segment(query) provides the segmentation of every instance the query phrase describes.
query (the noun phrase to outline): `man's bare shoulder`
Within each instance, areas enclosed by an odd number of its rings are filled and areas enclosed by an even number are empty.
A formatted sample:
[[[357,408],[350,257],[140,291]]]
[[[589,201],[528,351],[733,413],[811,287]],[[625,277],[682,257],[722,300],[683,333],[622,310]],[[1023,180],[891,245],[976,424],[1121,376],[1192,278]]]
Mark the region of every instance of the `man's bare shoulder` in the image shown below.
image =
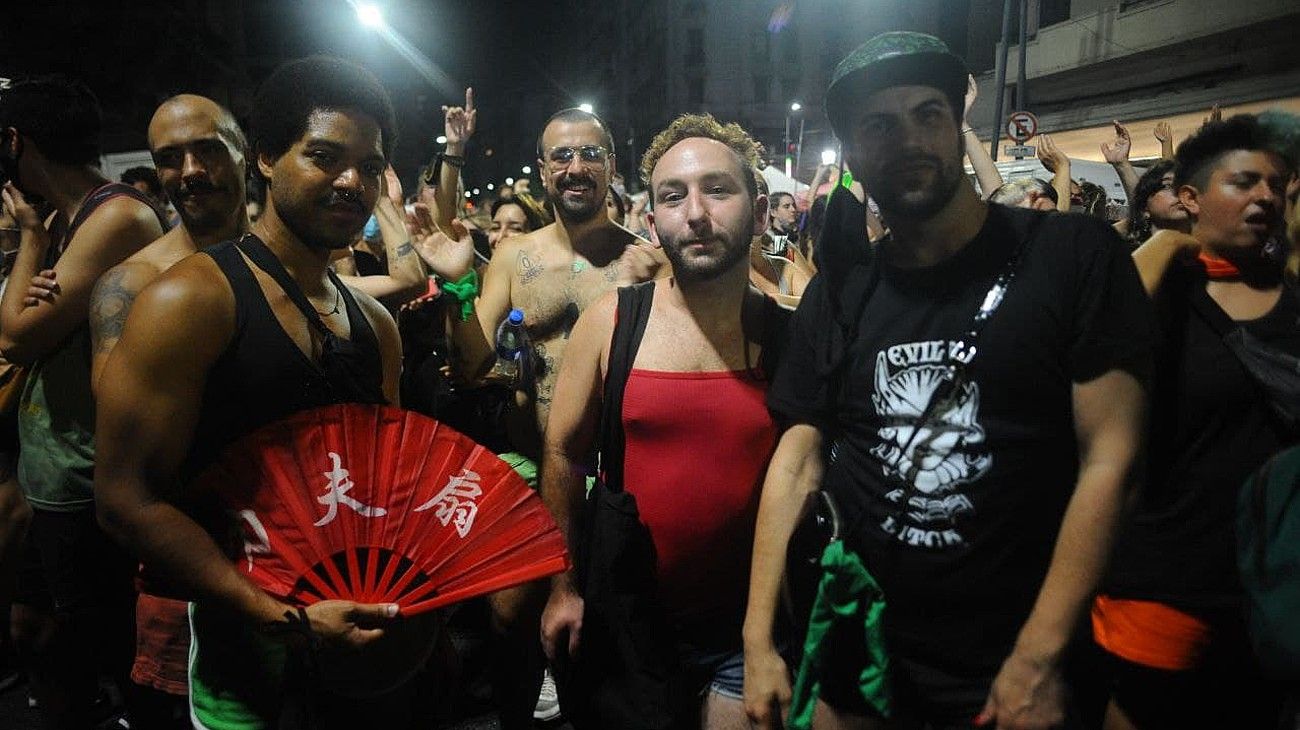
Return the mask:
[[[345,284],[365,316],[378,333],[379,326],[396,328],[395,321],[387,308],[372,296],[354,287]]]
[[[168,309],[175,308],[185,311],[196,321],[225,316],[233,325],[234,305],[234,293],[226,277],[214,260],[207,256],[191,255],[160,273],[141,292],[137,305],[149,308],[155,307]]]
[[[132,197],[120,195],[104,202],[91,213],[76,231],[70,244],[75,246],[78,239],[91,238],[103,236],[115,238],[122,236],[128,236],[137,240],[146,236],[149,242],[158,239],[162,233],[162,227],[154,210],[146,204]]]
[[[113,270],[125,267],[140,271],[152,270],[153,275],[158,275],[197,250],[182,226],[177,226],[130,256]]]

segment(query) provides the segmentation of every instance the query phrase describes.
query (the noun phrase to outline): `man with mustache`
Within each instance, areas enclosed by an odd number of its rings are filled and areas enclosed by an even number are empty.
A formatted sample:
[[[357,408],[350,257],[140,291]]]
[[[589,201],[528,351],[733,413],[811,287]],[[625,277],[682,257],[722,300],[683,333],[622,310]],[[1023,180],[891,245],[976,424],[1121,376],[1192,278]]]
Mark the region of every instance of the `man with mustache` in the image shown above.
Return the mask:
[[[963,174],[960,123],[968,71],[940,39],[918,33],[894,32],[873,37],[840,62],[826,95],[826,110],[851,170],[878,202],[891,234],[869,247],[863,203],[842,187],[829,198],[821,249],[826,264],[807,290],[791,325],[789,350],[769,393],[769,407],[786,427],[768,470],[758,516],[745,627],[745,705],[751,719],[764,729],[779,726],[791,702],[790,675],[771,637],[787,543],[811,494],[820,487],[839,504],[843,539],[825,547],[823,582],[814,616],[838,616],[811,632],[792,725],[817,728],[956,727],[1043,728],[1059,726],[1066,716],[1068,649],[1103,570],[1141,439],[1145,379],[1150,368],[1150,310],[1125,245],[1103,221],[985,204]],[[820,699],[802,689],[819,682]]]
[[[152,201],[133,187],[108,181],[98,169],[101,111],[93,94],[83,84],[53,76],[16,81],[0,91],[0,176],[10,180],[4,190],[5,205],[21,229],[21,243],[0,308],[0,347],[6,360],[31,368],[18,411],[19,441],[18,479],[33,513],[13,609],[14,635],[48,727],[89,727],[101,668],[125,686],[130,665],[133,562],[106,537],[94,521],[93,469],[96,457],[88,315],[92,287],[102,274],[162,235],[163,227]],[[61,297],[50,303],[28,296],[28,284],[39,272],[57,280]],[[37,206],[43,200],[57,211],[48,232]]]
[[[470,288],[457,288],[455,294],[474,309],[453,320],[456,371],[466,379],[479,379],[493,365],[495,332],[512,308],[522,309],[531,343],[533,372],[526,374],[516,393],[515,409],[507,416],[510,441],[518,454],[506,456],[535,481],[556,378],[572,328],[586,307],[617,286],[652,279],[666,260],[657,249],[607,218],[605,203],[615,165],[612,136],[606,124],[594,114],[575,108],[559,111],[547,121],[538,140],[538,168],[557,218],[554,223],[527,234],[500,240],[480,284],[473,270],[473,243],[468,234],[456,224],[458,238],[434,234],[435,256],[429,263],[444,280],[474,283]],[[525,586],[492,596],[494,622],[503,633],[517,632],[517,641],[535,647],[537,625],[544,593],[535,586]],[[515,687],[522,682],[504,678],[499,685]],[[505,700],[505,714],[512,715],[509,707],[525,703]],[[511,667],[522,666],[516,654],[508,658]]]
[[[662,727],[649,717],[673,717],[673,726],[722,730],[744,726],[741,632],[749,555],[761,478],[777,436],[777,426],[763,404],[769,375],[775,369],[788,312],[749,285],[750,241],[767,229],[767,195],[760,193],[755,170],[761,147],[736,124],[722,125],[711,116],[687,114],[678,118],[652,141],[640,168],[652,195],[651,234],[672,262],[673,277],[608,293],[578,320],[556,391],[557,397],[546,439],[543,496],[574,544],[584,544],[583,530],[601,530],[576,519],[586,495],[584,478],[602,416],[602,391],[626,375],[621,401],[622,460],[617,466],[619,444],[602,443],[601,464],[608,485],[612,480],[633,498],[654,550],[648,566],[632,559],[619,566],[631,574],[645,568],[654,574],[656,604],[647,611],[659,632],[639,639],[671,647],[685,685],[680,696],[623,683],[635,667],[619,665],[607,673],[589,668],[606,666],[610,640],[599,627],[589,641],[582,626],[605,626],[630,618],[607,608],[599,595],[581,595],[571,573],[555,578],[541,628],[548,656],[567,658],[582,678],[573,695],[583,727]],[[616,330],[645,329],[623,373],[610,350]],[[608,714],[609,695],[619,694],[637,717]],[[637,659],[648,659],[643,645]]]
[[[376,203],[396,127],[388,95],[374,75],[349,62],[324,56],[285,63],[262,84],[252,115],[253,155],[268,192],[265,211],[247,234],[204,249],[165,270],[135,298],[117,344],[104,367],[97,401],[100,444],[95,483],[101,523],[114,538],[129,547],[172,594],[191,601],[190,708],[195,727],[274,728],[288,705],[302,702],[304,692],[287,663],[283,627],[294,624],[317,637],[326,658],[345,654],[358,663],[396,641],[417,650],[429,644],[425,621],[398,621],[396,605],[326,601],[307,606],[302,615],[250,583],[235,567],[229,536],[239,529],[188,487],[227,444],[265,424],[305,409],[338,402],[397,403],[400,346],[396,325],[376,300],[346,287],[327,267],[332,253],[355,241]],[[327,725],[401,727],[410,721],[408,704],[387,698],[341,705],[322,719]],[[205,204],[204,197],[224,195],[194,182],[192,198],[178,206],[195,220],[230,220]],[[326,692],[314,699],[329,704],[334,696]],[[226,186],[211,178],[213,190]]]

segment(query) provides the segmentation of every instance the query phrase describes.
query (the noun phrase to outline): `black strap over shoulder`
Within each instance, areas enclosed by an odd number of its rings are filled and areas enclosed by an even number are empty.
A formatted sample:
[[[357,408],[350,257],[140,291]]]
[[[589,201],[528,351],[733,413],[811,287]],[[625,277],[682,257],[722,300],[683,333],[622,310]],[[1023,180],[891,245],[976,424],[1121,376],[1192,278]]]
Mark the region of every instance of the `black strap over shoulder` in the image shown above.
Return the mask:
[[[650,281],[617,290],[618,301],[603,392],[601,422],[598,441],[599,465],[603,483],[611,491],[623,491],[624,437],[622,422],[622,406],[624,390],[648,322],[655,289],[655,281]]]

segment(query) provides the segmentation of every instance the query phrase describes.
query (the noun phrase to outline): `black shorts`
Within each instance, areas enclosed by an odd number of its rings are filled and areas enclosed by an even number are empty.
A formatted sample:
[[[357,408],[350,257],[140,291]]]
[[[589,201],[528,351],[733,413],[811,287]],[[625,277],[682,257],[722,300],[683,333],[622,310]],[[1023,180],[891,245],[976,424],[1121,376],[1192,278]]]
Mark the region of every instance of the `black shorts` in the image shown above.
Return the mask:
[[[24,554],[19,568],[14,602],[52,613],[75,613],[106,610],[119,613],[125,606],[131,612],[135,599],[134,576],[137,563],[99,528],[93,509],[65,512],[34,509],[24,548]]]
[[[1139,727],[1276,729],[1286,691],[1281,685],[1268,682],[1252,654],[1246,629],[1238,612],[1222,612],[1211,618],[1212,640],[1200,665],[1192,669],[1177,671],[1154,668],[1129,661],[1097,647],[1106,660],[1111,700]]]
[[[891,652],[890,659],[890,678],[892,689],[893,722],[903,728],[923,727],[934,730],[974,729],[974,720],[983,709],[998,667],[983,671],[940,666],[935,663]],[[820,698],[836,710],[869,717],[879,717],[878,713],[868,705],[859,692],[856,679],[866,660],[864,633],[860,622],[836,623],[827,642],[828,654],[824,667]],[[1064,728],[1071,730],[1090,726],[1076,696],[1067,703]],[[1071,651],[1065,672],[1067,685],[1073,692],[1078,676],[1087,669],[1078,660],[1079,651]]]

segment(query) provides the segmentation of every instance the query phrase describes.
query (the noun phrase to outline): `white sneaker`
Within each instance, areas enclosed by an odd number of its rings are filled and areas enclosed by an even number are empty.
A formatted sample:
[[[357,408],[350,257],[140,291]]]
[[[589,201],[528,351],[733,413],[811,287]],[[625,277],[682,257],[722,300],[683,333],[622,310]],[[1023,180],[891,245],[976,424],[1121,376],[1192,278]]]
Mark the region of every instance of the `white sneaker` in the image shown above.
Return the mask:
[[[556,684],[548,668],[544,673],[543,681],[540,690],[538,699],[533,716],[536,721],[552,721],[561,715]]]

